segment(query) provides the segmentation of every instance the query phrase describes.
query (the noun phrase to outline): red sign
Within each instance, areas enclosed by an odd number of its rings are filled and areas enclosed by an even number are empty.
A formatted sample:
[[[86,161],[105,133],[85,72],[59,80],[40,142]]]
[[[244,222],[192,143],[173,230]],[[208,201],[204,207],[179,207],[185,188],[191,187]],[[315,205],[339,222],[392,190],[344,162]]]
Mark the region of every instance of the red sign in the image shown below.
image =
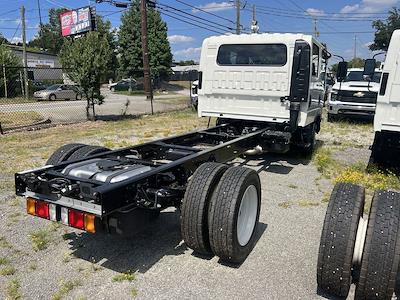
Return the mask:
[[[61,28],[62,32],[62,36],[67,36],[79,34],[89,31],[93,29],[92,22],[92,13],[90,7],[84,7],[79,9],[63,12],[65,13],[60,14]]]

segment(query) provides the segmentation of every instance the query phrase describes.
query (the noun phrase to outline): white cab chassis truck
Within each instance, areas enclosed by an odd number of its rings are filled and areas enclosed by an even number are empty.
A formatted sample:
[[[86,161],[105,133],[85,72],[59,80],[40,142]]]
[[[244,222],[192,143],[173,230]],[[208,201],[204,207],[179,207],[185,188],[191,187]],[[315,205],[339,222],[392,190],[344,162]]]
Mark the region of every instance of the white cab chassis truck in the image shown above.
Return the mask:
[[[310,152],[313,148],[315,133],[319,131],[324,88],[322,82],[318,80],[323,61],[329,56],[324,47],[310,36],[286,34],[261,34],[215,37],[205,40],[202,53],[200,78],[198,85],[200,97],[200,116],[215,116],[219,118],[216,126],[114,150],[77,143],[63,145],[50,156],[45,166],[15,174],[16,195],[26,196],[27,213],[33,216],[57,222],[94,234],[101,232],[114,233],[131,233],[146,225],[146,220],[156,218],[162,210],[172,206],[181,212],[181,235],[187,246],[199,254],[217,256],[224,262],[241,264],[251,252],[258,239],[258,230],[261,201],[261,183],[257,171],[241,166],[233,166],[227,163],[243,154],[259,153],[263,150],[287,151],[292,143]]]
[[[350,68],[348,71],[346,76],[343,81],[335,83],[328,97],[328,121],[331,121],[338,117],[344,116],[349,117],[357,116],[364,117],[372,117],[374,116],[381,74],[380,70],[377,69],[371,81],[367,81],[363,76],[363,68]]]
[[[374,127],[375,135],[374,142],[371,148],[372,152],[371,157],[371,162],[383,165],[392,166],[394,162],[399,162],[400,148],[400,61],[400,30],[396,30],[393,34],[391,40],[386,56],[385,63],[382,72],[382,77],[377,100],[376,111],[374,121]],[[371,65],[374,63],[374,60],[369,60]]]
[[[258,149],[276,152],[287,152],[292,144],[305,152],[312,152],[315,141],[315,134],[319,133],[324,96],[325,87],[320,75],[327,60],[330,56],[324,45],[319,42],[309,35],[297,34],[250,34],[244,35],[216,36],[205,39],[202,46],[199,73],[198,95],[199,99],[198,110],[199,116],[218,117],[220,124],[236,122],[263,124],[270,127],[269,131],[264,134],[264,140]]]
[[[365,188],[351,183],[337,183],[331,195],[326,214],[321,237],[317,268],[317,280],[319,290],[332,296],[347,298],[352,282],[356,285],[355,292],[355,299],[394,299],[394,294],[400,298],[400,275],[399,271],[400,253],[400,192],[392,190],[376,190],[373,196],[368,216],[364,214],[365,198]],[[400,116],[399,112],[400,102],[400,30],[395,30],[392,36],[387,54],[378,95],[374,122],[375,138],[372,148],[372,156],[379,164],[384,163],[391,167],[398,161],[400,134]],[[376,59],[367,59],[365,65],[363,75],[371,79],[375,72]]]

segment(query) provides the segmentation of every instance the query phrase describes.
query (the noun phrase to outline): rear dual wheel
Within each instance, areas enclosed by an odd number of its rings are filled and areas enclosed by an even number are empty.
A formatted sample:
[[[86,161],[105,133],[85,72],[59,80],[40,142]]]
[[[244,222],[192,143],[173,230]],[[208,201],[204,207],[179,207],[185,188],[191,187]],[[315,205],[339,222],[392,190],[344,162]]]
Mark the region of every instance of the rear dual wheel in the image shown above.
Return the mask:
[[[392,299],[396,284],[396,280],[400,258],[400,194],[390,191],[384,191],[380,190],[375,192],[372,202],[369,219],[361,266],[360,275],[356,290],[355,299]]]
[[[361,218],[364,205],[364,188],[355,185],[343,183],[339,183],[334,187],[326,215],[321,240],[318,262],[317,277],[318,287],[331,295],[342,297],[347,297],[352,281],[356,283],[356,290],[355,299],[391,299],[395,288],[400,256],[400,194],[389,191],[377,191],[373,197],[368,222]]]
[[[205,163],[197,169],[188,185],[182,205],[182,219],[181,228],[183,238],[188,246],[198,253],[207,254],[214,254],[226,262],[237,263],[243,262],[253,248],[256,238],[256,231],[259,218],[261,199],[261,190],[260,181],[257,173],[251,169],[240,167],[227,168],[225,165],[216,163]]]
[[[109,149],[103,147],[97,146],[91,146],[83,144],[77,143],[68,144],[64,145],[59,148],[51,155],[47,161],[46,165],[55,165],[64,162],[68,161],[75,160],[104,152],[109,151]]]

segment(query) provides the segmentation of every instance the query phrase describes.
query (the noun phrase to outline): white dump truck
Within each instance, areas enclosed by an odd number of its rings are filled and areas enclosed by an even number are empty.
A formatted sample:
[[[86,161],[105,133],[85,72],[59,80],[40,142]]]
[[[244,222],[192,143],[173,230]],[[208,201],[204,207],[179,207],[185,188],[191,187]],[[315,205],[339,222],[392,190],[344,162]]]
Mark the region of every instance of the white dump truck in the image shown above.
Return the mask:
[[[331,195],[326,214],[320,244],[317,271],[318,288],[332,296],[347,297],[352,283],[356,283],[355,299],[392,299],[395,293],[399,298],[400,290],[399,264],[400,260],[400,192],[392,190],[377,190],[374,194],[368,216],[363,213],[366,205],[364,187],[348,183],[337,183]],[[382,73],[379,90],[374,121],[375,139],[372,148],[372,159],[380,164],[384,163],[391,168],[397,164],[399,155],[400,127],[400,29],[393,32]],[[368,59],[365,63],[363,76],[370,79],[374,76],[376,63],[375,59]]]
[[[202,48],[199,72],[198,95],[199,99],[198,110],[199,117],[219,117],[219,123],[248,122],[260,123],[270,128],[270,132],[258,149],[265,151],[287,152],[292,144],[307,152],[312,152],[315,140],[315,134],[319,132],[325,91],[325,84],[320,75],[324,70],[323,66],[330,56],[324,45],[309,35],[295,34],[252,34],[248,35],[234,35],[211,37],[204,40]]]

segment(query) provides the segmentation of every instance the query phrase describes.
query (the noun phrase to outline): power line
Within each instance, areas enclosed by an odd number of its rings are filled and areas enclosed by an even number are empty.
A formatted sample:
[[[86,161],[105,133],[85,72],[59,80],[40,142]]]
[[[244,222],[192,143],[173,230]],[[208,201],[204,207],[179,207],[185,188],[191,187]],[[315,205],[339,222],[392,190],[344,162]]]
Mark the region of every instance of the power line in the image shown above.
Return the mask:
[[[194,15],[181,10],[174,7],[172,7],[168,5],[160,3],[157,3],[157,7],[163,9],[171,9],[175,11],[175,12],[168,11],[171,13],[181,14],[179,15],[182,16],[182,17],[190,19],[198,19],[197,21],[203,23],[204,25],[207,25],[213,24],[218,26],[224,29],[231,30],[231,31],[235,29],[234,28],[227,26],[224,25],[210,20]],[[208,22],[205,24],[204,23],[203,21]],[[202,21],[199,21],[198,20],[202,20]],[[161,8],[160,6],[161,4]]]
[[[216,33],[221,34],[225,34],[224,32],[213,30],[215,29],[208,28],[191,22],[184,20],[181,19],[169,14],[162,11],[160,11],[160,13],[169,17],[180,21],[188,24],[193,25],[200,28]]]
[[[332,15],[387,15],[388,13],[389,12],[379,13],[370,13],[350,12],[325,12],[324,10],[324,14],[327,15],[331,14]],[[303,11],[302,7],[301,10],[286,9],[274,7],[267,6],[263,5],[258,5],[257,3],[257,7],[260,8],[264,8],[268,10],[272,10],[288,12],[297,12],[297,13]],[[284,4],[281,2],[277,2],[279,3],[282,5]],[[297,4],[295,4],[298,8]]]
[[[235,24],[235,22],[229,19],[216,14],[195,6],[187,3],[183,1],[179,0],[175,0],[175,1],[190,7],[203,12],[218,18],[225,20],[234,24]],[[233,8],[233,5],[232,6]]]
[[[12,10],[5,12],[1,14],[0,15],[1,16],[9,14],[15,12],[19,11],[19,9],[16,9]]]
[[[21,24],[21,20],[20,20],[16,29],[10,41],[12,41],[15,37],[18,31]]]

